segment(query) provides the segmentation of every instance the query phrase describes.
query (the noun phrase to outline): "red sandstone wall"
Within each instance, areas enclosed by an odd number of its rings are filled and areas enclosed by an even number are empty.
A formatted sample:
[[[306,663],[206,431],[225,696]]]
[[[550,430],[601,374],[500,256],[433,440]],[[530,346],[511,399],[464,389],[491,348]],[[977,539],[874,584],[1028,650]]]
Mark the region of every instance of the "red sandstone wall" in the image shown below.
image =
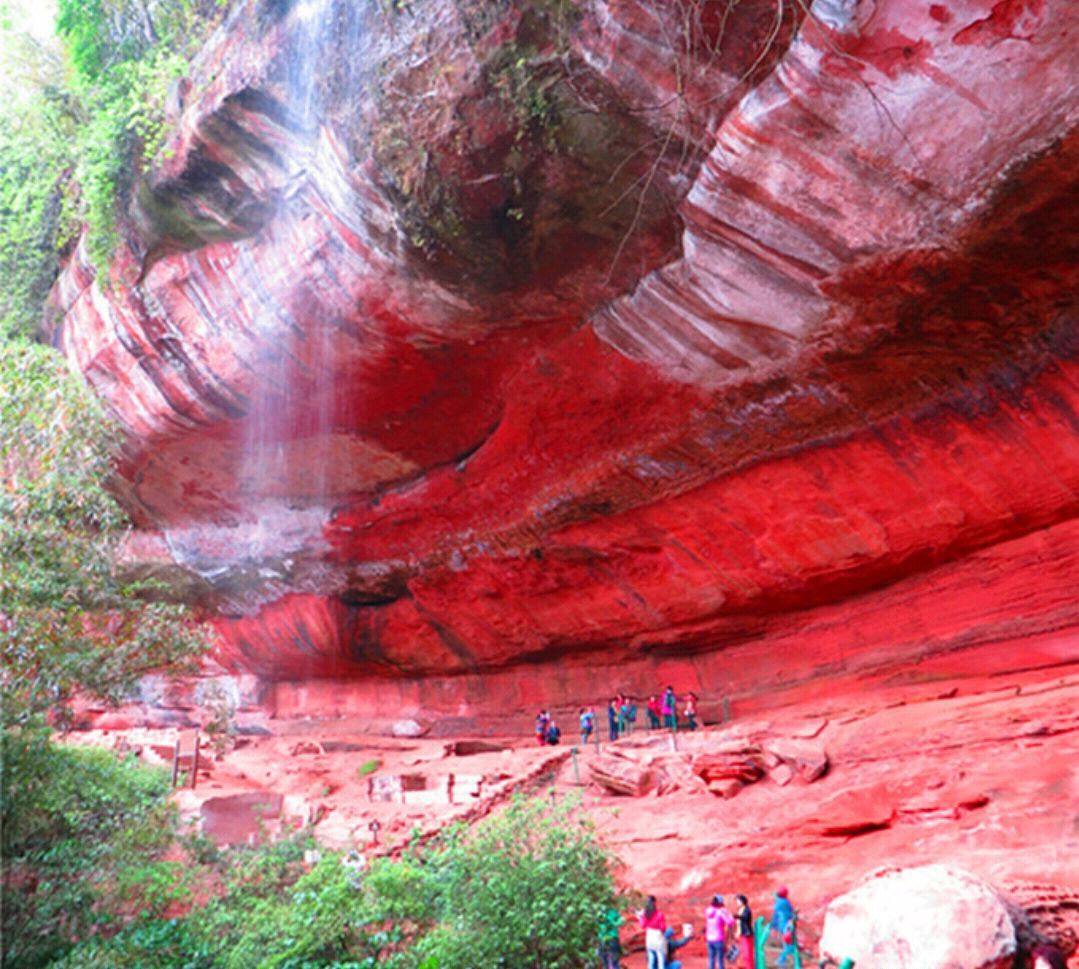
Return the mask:
[[[240,8],[191,80],[170,156],[143,186],[109,293],[93,280],[80,251],[56,290],[63,347],[115,409],[130,434],[122,490],[144,532],[131,558],[164,567],[214,620],[224,664],[274,680],[280,710],[395,707],[473,710],[485,704],[515,708],[667,682],[756,706],[820,677],[916,675],[909,671],[1039,665],[1075,656],[1079,442],[1076,323],[1079,78],[1074,4],[1061,0],[1000,4],[814,3],[809,16],[774,20],[774,3],[741,4],[723,39],[706,16],[686,46],[668,3],[589,3],[563,21],[530,4],[432,3],[406,22],[326,1],[326,30]],[[318,66],[302,106],[296,97],[297,64]]]

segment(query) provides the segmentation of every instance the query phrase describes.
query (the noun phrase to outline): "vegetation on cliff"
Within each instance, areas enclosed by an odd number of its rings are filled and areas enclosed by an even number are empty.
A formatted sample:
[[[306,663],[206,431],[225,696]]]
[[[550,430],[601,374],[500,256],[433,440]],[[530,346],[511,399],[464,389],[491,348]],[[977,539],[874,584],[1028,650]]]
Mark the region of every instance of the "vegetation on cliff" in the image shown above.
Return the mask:
[[[162,147],[166,99],[171,83],[182,74],[222,6],[215,0],[58,0],[55,37],[31,28],[31,10],[27,3],[10,0],[0,5],[0,66],[5,80],[0,88],[7,106],[0,120],[0,278],[0,334],[30,334],[40,321],[43,304],[62,260],[85,225],[89,254],[100,275],[118,241],[117,222],[127,202],[135,178]]]
[[[14,341],[0,342],[0,571],[0,680],[4,690],[3,728],[25,728],[46,712],[61,715],[64,702],[77,690],[114,700],[126,697],[142,674],[162,668],[173,668],[199,651],[200,637],[185,621],[181,607],[146,601],[147,584],[127,582],[115,567],[118,547],[126,535],[127,519],[106,487],[117,434],[90,390],[68,370],[60,355],[48,348]]]

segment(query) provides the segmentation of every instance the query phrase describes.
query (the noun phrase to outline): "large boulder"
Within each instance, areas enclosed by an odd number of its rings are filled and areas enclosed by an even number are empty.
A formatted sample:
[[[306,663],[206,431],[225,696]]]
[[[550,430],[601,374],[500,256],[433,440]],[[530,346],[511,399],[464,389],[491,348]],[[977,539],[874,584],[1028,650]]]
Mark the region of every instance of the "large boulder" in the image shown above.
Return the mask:
[[[915,868],[877,871],[852,890],[832,901],[828,907],[820,944],[822,956],[839,963],[850,957],[860,969],[1003,969],[1012,965],[1017,950],[1016,933],[1006,904],[992,888],[967,871],[940,864]]]

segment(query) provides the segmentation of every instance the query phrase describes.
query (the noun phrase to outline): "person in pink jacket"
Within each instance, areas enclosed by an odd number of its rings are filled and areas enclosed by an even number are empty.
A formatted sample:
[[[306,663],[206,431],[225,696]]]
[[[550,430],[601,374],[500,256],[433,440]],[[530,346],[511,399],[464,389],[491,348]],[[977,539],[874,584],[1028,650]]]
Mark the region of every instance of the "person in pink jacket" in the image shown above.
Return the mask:
[[[665,969],[667,946],[665,932],[667,927],[665,916],[658,909],[655,896],[649,895],[646,900],[645,908],[638,913],[640,926],[645,930],[645,937],[648,969]]]
[[[718,962],[718,969],[725,969],[725,950],[730,927],[734,925],[735,919],[725,906],[722,896],[716,894],[705,911],[705,935],[709,960],[708,965],[709,969],[716,969]]]

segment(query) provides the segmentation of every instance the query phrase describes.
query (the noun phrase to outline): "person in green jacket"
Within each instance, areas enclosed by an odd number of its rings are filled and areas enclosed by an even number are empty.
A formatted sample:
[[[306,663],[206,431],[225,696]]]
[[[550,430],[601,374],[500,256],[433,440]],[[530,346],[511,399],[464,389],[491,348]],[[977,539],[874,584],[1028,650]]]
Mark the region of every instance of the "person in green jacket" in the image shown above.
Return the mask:
[[[599,929],[599,956],[601,969],[620,969],[619,963],[621,951],[619,932],[623,919],[621,913],[615,908],[611,906],[601,918]]]

